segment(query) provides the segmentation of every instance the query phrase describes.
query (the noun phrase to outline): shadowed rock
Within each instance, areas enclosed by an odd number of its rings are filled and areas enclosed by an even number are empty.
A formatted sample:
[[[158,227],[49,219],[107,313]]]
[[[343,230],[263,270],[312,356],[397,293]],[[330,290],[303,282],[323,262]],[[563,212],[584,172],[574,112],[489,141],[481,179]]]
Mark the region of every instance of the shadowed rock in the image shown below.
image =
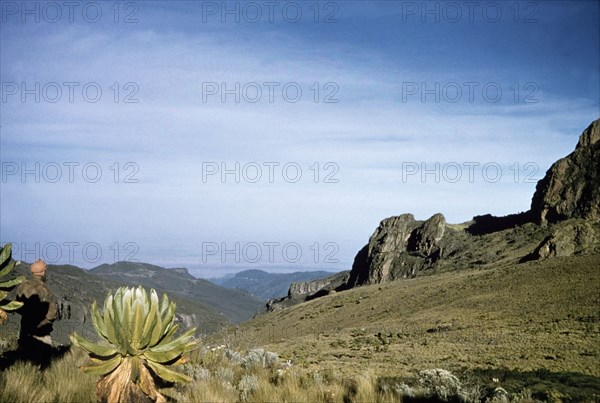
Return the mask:
[[[446,231],[446,222],[444,216],[438,213],[425,221],[415,220],[413,214],[404,214],[383,220],[370,238],[368,243],[357,255],[354,261],[347,286],[349,288],[359,285],[380,283],[398,278],[413,276],[420,270],[431,268],[439,258],[441,254],[440,242],[443,238]]]
[[[491,233],[501,231],[528,223],[533,221],[533,215],[530,211],[498,217],[489,214],[473,217],[473,223],[465,230],[472,235],[482,235]]]
[[[544,178],[538,182],[535,193],[532,199],[531,210],[535,221],[540,224],[554,223],[571,218],[582,218],[595,221],[600,221],[600,120],[596,120],[583,132],[575,149],[571,154],[555,162],[547,172]]]
[[[266,305],[262,308],[260,313],[275,311],[283,309],[297,304],[303,302],[333,293],[340,290],[340,287],[344,286],[348,279],[349,271],[343,271],[327,277],[310,281],[296,282],[291,284],[287,296],[285,297],[269,300]]]
[[[532,253],[521,260],[523,263],[525,261],[587,254],[600,253],[600,230],[599,226],[583,220],[576,220],[559,224],[554,227],[552,234],[545,238],[536,249]]]

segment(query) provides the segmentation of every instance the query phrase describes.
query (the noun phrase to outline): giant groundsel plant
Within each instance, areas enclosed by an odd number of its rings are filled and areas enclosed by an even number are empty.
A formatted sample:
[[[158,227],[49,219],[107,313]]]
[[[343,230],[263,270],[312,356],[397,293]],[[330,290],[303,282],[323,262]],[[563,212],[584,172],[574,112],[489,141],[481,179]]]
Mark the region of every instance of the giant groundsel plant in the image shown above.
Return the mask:
[[[119,402],[141,401],[149,399],[153,401],[162,402],[166,400],[157,390],[153,375],[170,382],[189,382],[190,378],[174,370],[172,366],[181,364],[186,361],[185,353],[194,348],[197,343],[194,339],[195,327],[176,337],[176,332],[179,325],[175,323],[175,305],[165,293],[160,302],[155,289],[148,292],[141,286],[137,288],[120,287],[113,295],[107,295],[101,313],[95,301],[91,307],[92,321],[100,339],[98,343],[87,340],[76,333],[71,336],[71,341],[89,353],[92,364],[81,368],[84,372],[102,376],[97,385],[97,395],[100,401]]]

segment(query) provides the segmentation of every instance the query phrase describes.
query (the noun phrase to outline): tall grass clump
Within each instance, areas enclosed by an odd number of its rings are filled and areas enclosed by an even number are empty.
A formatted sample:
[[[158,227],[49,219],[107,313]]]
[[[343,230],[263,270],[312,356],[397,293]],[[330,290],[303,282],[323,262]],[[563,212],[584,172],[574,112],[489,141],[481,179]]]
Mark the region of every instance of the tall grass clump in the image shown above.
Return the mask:
[[[43,370],[39,366],[27,361],[18,361],[13,365],[3,371],[0,371],[0,402],[27,403],[74,402],[83,403],[96,401],[94,391],[95,377],[81,372],[78,368],[87,359],[81,351],[71,351],[58,360],[53,361],[49,367]]]

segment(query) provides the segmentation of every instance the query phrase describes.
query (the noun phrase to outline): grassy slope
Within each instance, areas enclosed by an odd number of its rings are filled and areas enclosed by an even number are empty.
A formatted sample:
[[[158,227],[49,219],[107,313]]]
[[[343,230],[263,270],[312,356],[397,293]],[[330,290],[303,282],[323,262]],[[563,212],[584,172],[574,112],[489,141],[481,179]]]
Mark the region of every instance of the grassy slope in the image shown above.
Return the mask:
[[[225,359],[222,351],[193,354],[192,362],[210,370],[211,376],[182,387],[162,389],[164,393],[186,401],[239,401],[242,376],[256,373],[258,389],[248,399],[252,402],[277,401],[338,402],[399,401],[387,395],[378,394],[375,377],[390,376],[392,386],[399,377],[410,379],[417,370],[440,367],[451,370],[467,381],[496,387],[490,380],[497,377],[508,391],[519,391],[525,387],[536,392],[536,396],[548,400],[562,391],[570,396],[569,401],[599,401],[600,390],[598,358],[600,354],[599,277],[600,256],[562,258],[518,265],[508,264],[487,269],[452,272],[354,289],[298,305],[286,310],[261,316],[239,327],[237,339],[229,338],[238,347],[264,345],[297,363],[279,379],[272,370],[251,370],[235,367]],[[77,350],[56,362],[45,374],[27,364],[18,364],[0,373],[0,401],[29,402],[54,401],[94,401],[94,377],[82,373],[76,368],[88,360]],[[232,368],[230,383],[224,383],[226,372],[221,367]],[[326,381],[317,383],[314,371],[319,372]],[[526,372],[543,368],[549,371]]]
[[[262,345],[310,368],[334,368],[350,375],[372,369],[377,375],[406,376],[416,370],[439,367],[456,371],[492,368],[505,368],[526,371],[542,368],[557,372],[574,372],[600,377],[600,275],[600,255],[584,257],[558,258],[541,262],[495,265],[490,268],[459,271],[359,288],[334,294],[281,311],[263,315],[230,332],[226,338],[240,347]]]

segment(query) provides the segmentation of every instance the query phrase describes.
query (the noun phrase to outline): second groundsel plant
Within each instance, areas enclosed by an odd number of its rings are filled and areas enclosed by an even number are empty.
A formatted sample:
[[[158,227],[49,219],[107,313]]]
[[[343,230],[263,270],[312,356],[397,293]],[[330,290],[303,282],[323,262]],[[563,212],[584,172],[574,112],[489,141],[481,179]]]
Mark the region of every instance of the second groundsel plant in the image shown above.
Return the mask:
[[[157,376],[169,382],[189,382],[190,378],[174,370],[171,366],[181,364],[186,361],[185,353],[193,349],[197,343],[194,339],[195,328],[190,329],[175,338],[179,325],[175,323],[175,305],[165,293],[160,301],[154,288],[148,293],[142,286],[135,288],[120,287],[113,295],[109,294],[105,300],[102,314],[95,301],[91,307],[91,315],[93,323],[101,340],[97,343],[89,341],[75,333],[70,337],[73,344],[80,347],[89,353],[93,364],[81,368],[85,372],[103,377],[97,384],[97,393],[100,400],[115,401],[129,401],[142,393],[156,401],[164,401],[164,397],[157,391],[149,369]]]
[[[6,300],[10,290],[25,280],[26,279],[22,276],[9,280],[1,280],[13,270],[17,263],[12,258],[12,244],[9,243],[0,249],[0,324],[5,324],[8,320],[7,311],[13,311],[21,307],[23,304],[17,301],[10,301]]]

